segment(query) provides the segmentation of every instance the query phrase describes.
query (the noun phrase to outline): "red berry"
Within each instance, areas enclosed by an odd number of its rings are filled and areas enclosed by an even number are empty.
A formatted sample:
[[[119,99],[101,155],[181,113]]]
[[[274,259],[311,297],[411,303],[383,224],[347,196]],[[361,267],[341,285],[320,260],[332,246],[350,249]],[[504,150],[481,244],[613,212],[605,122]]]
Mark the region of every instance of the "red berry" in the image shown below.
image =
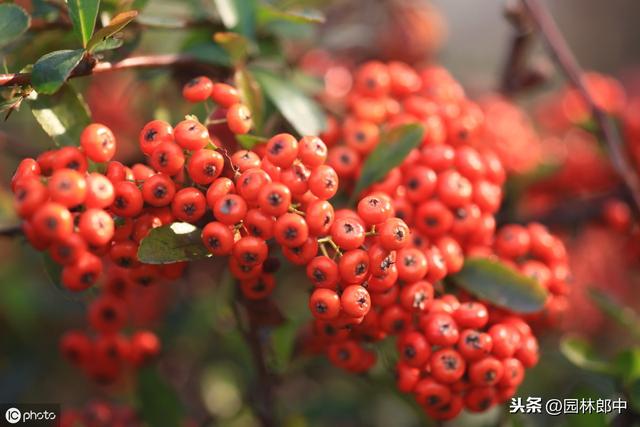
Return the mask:
[[[116,148],[116,141],[114,136],[110,129],[104,125],[96,123],[93,123],[86,127],[85,127],[80,136],[80,143],[87,157],[93,161],[99,163],[106,162],[112,159],[115,154]]]
[[[232,133],[242,135],[248,133],[253,124],[251,112],[247,106],[241,103],[237,103],[228,108],[226,115],[227,124]]]
[[[154,120],[147,123],[142,129],[139,135],[139,144],[142,152],[147,155],[151,155],[157,146],[166,142],[174,142],[173,129],[170,124],[160,120]]]
[[[196,77],[187,82],[183,88],[182,94],[185,99],[189,102],[194,103],[203,102],[207,100],[211,94],[213,89],[213,82],[209,78],[204,76],[199,76],[201,77]]]
[[[181,147],[186,150],[195,151],[205,148],[210,142],[209,134],[206,126],[192,119],[186,119],[176,125],[174,133],[175,142]]]

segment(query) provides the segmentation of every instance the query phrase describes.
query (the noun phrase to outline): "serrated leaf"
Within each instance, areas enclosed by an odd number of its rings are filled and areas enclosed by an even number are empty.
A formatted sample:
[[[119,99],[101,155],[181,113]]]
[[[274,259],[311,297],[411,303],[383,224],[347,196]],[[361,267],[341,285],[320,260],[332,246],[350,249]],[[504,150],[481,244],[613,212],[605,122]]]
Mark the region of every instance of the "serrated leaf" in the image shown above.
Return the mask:
[[[503,263],[485,258],[472,257],[465,260],[462,270],[451,277],[452,281],[458,286],[470,293],[497,306],[505,308],[518,313],[533,313],[542,309],[547,298],[547,291],[538,281],[522,274]]]
[[[238,89],[242,102],[249,107],[251,112],[255,130],[259,133],[262,127],[264,112],[264,98],[260,86],[253,76],[245,67],[242,66],[237,68],[234,77],[235,84]]]
[[[304,94],[301,90],[294,86],[288,81],[267,71],[257,70],[252,70],[255,77],[265,94],[285,118],[301,136],[314,135],[318,135],[323,131],[327,121],[325,113],[316,101]]]
[[[201,240],[201,230],[191,224],[182,222],[177,222],[172,224],[152,229],[149,233],[142,241],[138,250],[138,257],[141,262],[149,264],[163,264],[204,259],[211,257],[211,255]]]
[[[156,368],[152,367],[146,367],[139,370],[137,378],[137,405],[141,416],[148,426],[153,427],[180,427],[182,424],[183,408],[178,395],[174,388],[161,377]]]
[[[130,10],[119,14],[112,18],[109,24],[95,32],[88,42],[87,45],[87,50],[91,52],[101,42],[107,39],[123,29],[127,25],[138,16],[138,12],[134,10]]]
[[[614,374],[615,370],[613,366],[605,361],[596,357],[592,348],[588,341],[579,337],[565,337],[560,344],[560,351],[571,363],[583,369],[594,372],[606,374]]]
[[[268,4],[262,4],[258,7],[257,14],[257,21],[260,26],[273,24],[282,21],[298,24],[319,24],[325,22],[325,17],[319,10],[300,10],[282,11]]]
[[[46,95],[38,94],[36,100],[30,100],[29,105],[33,114],[37,121],[43,129],[55,142],[59,146],[78,146],[80,135],[83,130],[91,121],[89,109],[79,93],[77,93],[70,85],[65,85],[54,95]]]
[[[249,150],[261,143],[265,143],[269,140],[265,138],[253,135],[246,134],[244,135],[235,135],[237,142],[245,149]]]
[[[18,38],[29,28],[30,22],[30,16],[24,9],[17,5],[13,4],[2,4],[0,7],[0,48],[4,47]]]
[[[69,13],[73,26],[74,32],[81,42],[84,47],[87,47],[88,43],[92,36],[95,26],[97,16],[100,4],[100,0],[67,0],[67,2]]]
[[[380,142],[364,163],[360,177],[352,194],[350,204],[354,204],[361,193],[370,186],[380,181],[395,167],[401,164],[412,149],[416,148],[421,143],[423,136],[423,128],[417,124],[407,124],[395,128],[381,137]]]
[[[244,63],[249,53],[249,43],[246,38],[239,34],[231,32],[220,32],[214,34],[213,39],[217,44],[225,50],[231,59],[232,63],[236,66],[242,66]]]
[[[59,90],[82,59],[84,54],[83,50],[79,49],[77,50],[63,50],[51,52],[43,56],[34,64],[31,81],[33,88],[40,94],[52,94]]]

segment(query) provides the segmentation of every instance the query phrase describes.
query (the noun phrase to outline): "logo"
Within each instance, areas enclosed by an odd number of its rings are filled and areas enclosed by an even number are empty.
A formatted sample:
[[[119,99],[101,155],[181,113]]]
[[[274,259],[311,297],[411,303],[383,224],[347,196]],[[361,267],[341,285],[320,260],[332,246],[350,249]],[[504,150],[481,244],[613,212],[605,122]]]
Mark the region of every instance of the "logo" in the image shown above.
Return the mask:
[[[18,404],[14,403],[4,404],[0,403],[0,414],[4,413],[4,420],[0,419],[0,426],[11,426],[15,425],[19,427],[59,427],[60,404]]]
[[[5,420],[11,424],[15,424],[21,421],[21,411],[14,407],[7,409],[5,413]]]

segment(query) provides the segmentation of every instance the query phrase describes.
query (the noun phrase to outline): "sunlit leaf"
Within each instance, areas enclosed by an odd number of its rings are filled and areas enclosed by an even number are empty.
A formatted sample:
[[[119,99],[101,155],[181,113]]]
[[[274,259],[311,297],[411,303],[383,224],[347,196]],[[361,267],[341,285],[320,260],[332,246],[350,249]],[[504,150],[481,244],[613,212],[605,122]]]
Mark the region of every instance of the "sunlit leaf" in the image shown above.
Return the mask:
[[[98,44],[120,31],[133,20],[138,16],[138,12],[132,9],[131,11],[123,12],[112,18],[108,25],[100,29],[92,36],[87,45],[88,51],[93,51]]]
[[[299,24],[319,24],[325,22],[325,17],[319,10],[296,10],[282,11],[269,4],[262,4],[258,8],[257,21],[259,25],[267,25],[280,22],[282,21]]]
[[[234,76],[235,84],[239,91],[243,103],[248,106],[251,112],[255,130],[259,133],[262,127],[264,112],[264,100],[261,88],[251,73],[243,66],[237,68]]]
[[[499,307],[507,308],[511,311],[521,313],[530,313],[538,311],[543,308],[547,297],[547,291],[538,281],[522,274],[501,262],[483,258],[467,258],[464,263],[462,270],[451,277],[452,282],[472,294]]]
[[[220,32],[215,34],[213,38],[216,43],[225,50],[231,59],[232,63],[237,66],[243,65],[249,53],[249,43],[246,38],[239,34],[231,32]]]
[[[598,358],[594,353],[594,351],[589,342],[582,338],[578,337],[565,337],[560,344],[560,349],[563,355],[571,362],[575,365],[581,368],[589,371],[607,374],[611,374],[615,373],[615,368],[610,364],[603,360]]]
[[[414,124],[399,126],[381,137],[380,141],[376,148],[368,157],[363,166],[361,175],[352,194],[351,204],[355,203],[359,195],[366,189],[372,185],[384,179],[388,172],[395,167],[401,164],[412,149],[417,147],[421,143],[423,135],[423,129],[420,125]]]
[[[38,94],[34,100],[30,100],[29,105],[34,116],[42,128],[55,142],[59,146],[75,146],[79,145],[79,140],[82,130],[91,122],[89,109],[79,93],[77,93],[70,85],[65,85],[54,95],[46,95]]]
[[[225,27],[230,30],[237,32],[250,39],[253,39],[255,32],[256,10],[256,0],[213,0],[215,4],[221,19]]]
[[[63,50],[51,52],[43,56],[34,64],[31,81],[32,85],[37,92],[41,94],[52,94],[59,90],[82,59],[84,54],[83,50],[80,49],[76,50]]]
[[[203,243],[201,237],[201,230],[191,224],[182,222],[177,222],[172,224],[152,229],[149,233],[142,241],[138,250],[138,257],[141,262],[149,264],[163,264],[203,259],[211,257],[211,255]]]
[[[323,131],[327,121],[325,113],[315,100],[309,97],[287,80],[270,72],[263,70],[253,69],[253,74],[263,90],[265,94],[276,107],[284,117],[300,135],[304,136],[309,135],[318,135]]]
[[[85,48],[87,45],[92,36],[100,4],[100,0],[67,0],[69,15],[73,24],[74,32]]]

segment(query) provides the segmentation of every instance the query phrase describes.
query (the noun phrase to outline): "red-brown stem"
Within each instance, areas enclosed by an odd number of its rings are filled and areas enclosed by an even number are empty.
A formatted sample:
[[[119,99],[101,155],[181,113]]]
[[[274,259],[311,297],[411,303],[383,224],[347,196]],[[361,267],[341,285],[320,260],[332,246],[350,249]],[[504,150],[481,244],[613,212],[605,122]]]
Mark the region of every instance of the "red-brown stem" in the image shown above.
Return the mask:
[[[183,54],[167,54],[165,55],[147,55],[130,57],[117,62],[99,62],[92,67],[83,62],[72,72],[69,78],[73,78],[117,71],[131,69],[155,68],[164,67],[195,64],[201,64],[201,62],[192,56]],[[0,74],[0,87],[17,86],[30,84],[31,80],[31,73],[15,73],[13,74]]]
[[[579,91],[588,104],[597,123],[602,137],[608,148],[613,165],[628,189],[637,209],[640,210],[640,180],[625,152],[625,147],[617,128],[607,113],[598,106],[589,92],[584,80],[584,74],[580,66],[550,13],[540,0],[521,0],[527,10],[533,22],[540,32],[551,54],[559,67],[564,73],[568,79]]]

